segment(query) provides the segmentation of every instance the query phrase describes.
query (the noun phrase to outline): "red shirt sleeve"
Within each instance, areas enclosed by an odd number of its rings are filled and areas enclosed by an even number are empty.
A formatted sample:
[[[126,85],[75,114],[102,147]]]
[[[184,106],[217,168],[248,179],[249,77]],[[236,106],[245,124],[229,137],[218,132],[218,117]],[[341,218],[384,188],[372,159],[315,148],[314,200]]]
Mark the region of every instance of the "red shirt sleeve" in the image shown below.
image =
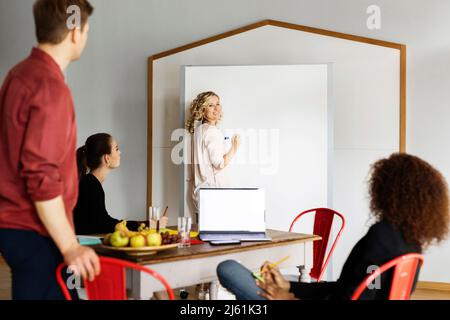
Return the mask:
[[[45,201],[53,199],[63,194],[63,183],[60,168],[66,154],[68,137],[72,120],[72,115],[70,111],[70,95],[66,86],[58,81],[46,80],[41,84],[42,86],[35,96],[31,98],[28,119],[28,124],[25,135],[21,154],[20,165],[20,174],[25,180],[27,193],[33,201]]]

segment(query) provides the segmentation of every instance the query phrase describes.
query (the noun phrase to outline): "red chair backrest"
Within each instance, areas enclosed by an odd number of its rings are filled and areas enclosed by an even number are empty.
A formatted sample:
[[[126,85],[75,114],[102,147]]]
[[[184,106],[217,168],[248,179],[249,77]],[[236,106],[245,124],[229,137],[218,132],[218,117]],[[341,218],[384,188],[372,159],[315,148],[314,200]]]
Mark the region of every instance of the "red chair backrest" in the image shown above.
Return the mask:
[[[322,239],[313,243],[313,268],[311,269],[310,276],[318,281],[321,281],[325,270],[329,262],[338,240],[340,237],[345,225],[345,219],[339,212],[326,208],[317,208],[305,211],[299,214],[292,222],[289,231],[291,232],[296,222],[304,215],[310,213],[315,213],[314,226],[313,234],[321,237]],[[326,252],[335,215],[336,216],[341,219],[341,226],[337,235],[334,240],[330,251],[325,259]]]
[[[121,260],[107,257],[100,257],[101,269],[101,274],[95,278],[93,282],[84,279],[84,283],[88,300],[127,300],[126,285],[126,268],[134,269],[148,274],[159,280],[163,284],[167,291],[170,300],[174,300],[174,294],[172,289],[165,279],[158,273],[150,269],[131,262]],[[68,289],[62,277],[62,271],[66,264],[62,264],[58,266],[56,273],[57,280],[62,290],[66,300],[72,300]]]
[[[403,255],[388,262],[375,270],[372,274],[368,275],[355,291],[351,299],[354,300],[358,300],[360,296],[372,282],[384,272],[392,268],[395,268],[393,274],[390,292],[389,295],[389,300],[408,300],[410,296],[415,278],[418,265],[423,266],[424,258],[421,254],[412,253]]]

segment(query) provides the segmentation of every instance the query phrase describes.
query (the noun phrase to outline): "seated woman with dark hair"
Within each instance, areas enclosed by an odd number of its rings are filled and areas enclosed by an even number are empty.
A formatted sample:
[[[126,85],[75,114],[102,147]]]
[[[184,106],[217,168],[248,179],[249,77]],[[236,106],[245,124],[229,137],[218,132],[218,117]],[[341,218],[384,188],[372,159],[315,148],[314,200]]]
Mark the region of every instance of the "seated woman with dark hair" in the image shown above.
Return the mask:
[[[74,210],[74,221],[76,233],[80,235],[112,233],[115,227],[120,221],[110,216],[106,210],[105,201],[105,194],[102,185],[111,171],[119,167],[121,159],[121,152],[116,140],[109,134],[99,133],[88,138],[84,146],[77,150],[77,161],[80,180],[78,201]],[[146,222],[128,221],[126,226],[131,230],[137,230],[140,224]],[[161,222],[161,227],[164,228],[167,223],[165,216]]]
[[[430,243],[443,241],[448,233],[450,216],[447,185],[443,176],[429,164],[417,157],[405,154],[393,154],[389,158],[380,160],[373,165],[369,188],[371,214],[375,221],[366,234],[354,247],[344,265],[339,279],[335,282],[301,283],[286,281],[276,268],[269,270],[267,261],[261,269],[266,270],[264,283],[255,280],[248,269],[233,260],[229,260],[220,264],[217,271],[221,284],[236,295],[237,299],[280,299],[284,300],[295,299],[350,299],[356,289],[370,272],[370,268],[381,265],[399,256],[409,253],[421,253]],[[360,299],[388,299],[393,272],[391,270],[381,275],[380,286],[363,292]],[[414,285],[417,281],[419,270],[417,270]]]

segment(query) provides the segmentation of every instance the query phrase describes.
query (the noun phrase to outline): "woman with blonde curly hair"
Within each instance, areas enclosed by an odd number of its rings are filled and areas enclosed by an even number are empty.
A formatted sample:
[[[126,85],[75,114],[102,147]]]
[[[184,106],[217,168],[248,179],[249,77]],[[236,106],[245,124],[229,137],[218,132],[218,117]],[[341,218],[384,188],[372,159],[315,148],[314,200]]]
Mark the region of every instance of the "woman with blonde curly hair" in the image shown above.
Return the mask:
[[[186,129],[193,135],[192,144],[192,162],[190,184],[194,208],[197,214],[198,204],[198,191],[200,188],[215,187],[228,187],[229,183],[226,176],[226,168],[236,153],[239,147],[240,139],[237,135],[233,136],[230,150],[226,150],[225,140],[224,136],[217,126],[223,115],[219,96],[215,93],[210,91],[199,94],[191,104],[190,109],[190,114],[186,123]]]

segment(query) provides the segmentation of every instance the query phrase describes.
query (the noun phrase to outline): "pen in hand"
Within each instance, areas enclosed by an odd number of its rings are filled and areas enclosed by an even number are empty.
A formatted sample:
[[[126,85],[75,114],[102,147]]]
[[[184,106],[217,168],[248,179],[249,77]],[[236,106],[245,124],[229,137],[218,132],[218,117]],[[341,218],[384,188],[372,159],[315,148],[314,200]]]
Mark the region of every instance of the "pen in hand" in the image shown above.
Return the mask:
[[[266,282],[264,280],[263,274],[269,271],[277,266],[288,259],[289,257],[288,255],[280,260],[274,263],[270,263],[268,266],[268,269],[264,270],[260,272],[253,272],[252,275],[257,279],[262,282]]]
[[[269,271],[277,266],[288,259],[289,259],[289,256],[287,256],[278,261],[274,263],[270,263],[268,267],[268,269],[261,271],[261,275],[266,272]]]

